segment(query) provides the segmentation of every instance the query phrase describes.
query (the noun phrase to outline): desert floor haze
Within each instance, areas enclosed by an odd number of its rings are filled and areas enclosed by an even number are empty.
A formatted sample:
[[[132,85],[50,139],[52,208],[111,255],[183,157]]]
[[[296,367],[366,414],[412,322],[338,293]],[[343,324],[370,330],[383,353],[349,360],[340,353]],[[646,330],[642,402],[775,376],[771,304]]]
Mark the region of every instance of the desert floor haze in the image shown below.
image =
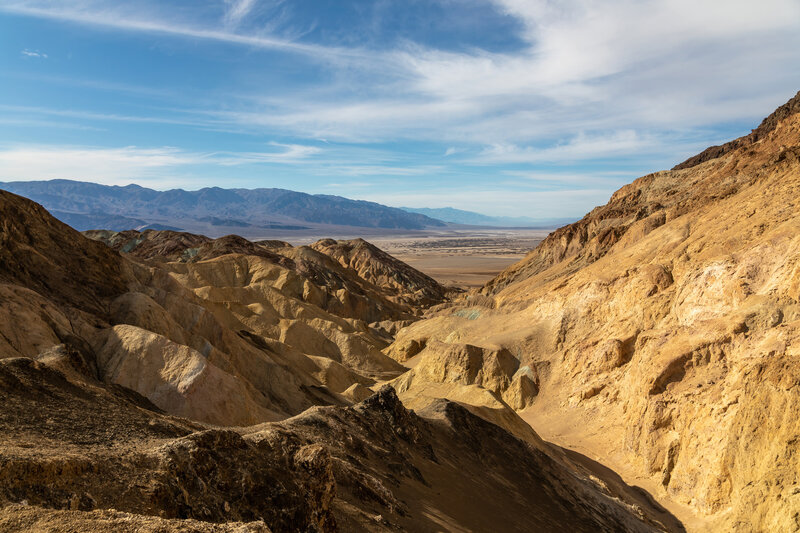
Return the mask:
[[[476,290],[446,286],[363,239],[322,239],[303,246],[276,240],[251,241],[234,235],[217,238],[169,230],[76,232],[28,199],[0,190],[0,398],[0,530],[50,531],[790,531],[800,528],[797,341],[800,321],[800,217],[800,92],[749,135],[706,151],[671,170],[642,176],[575,223],[551,232],[523,258]],[[396,251],[427,247],[465,250],[459,242],[396,242]]]

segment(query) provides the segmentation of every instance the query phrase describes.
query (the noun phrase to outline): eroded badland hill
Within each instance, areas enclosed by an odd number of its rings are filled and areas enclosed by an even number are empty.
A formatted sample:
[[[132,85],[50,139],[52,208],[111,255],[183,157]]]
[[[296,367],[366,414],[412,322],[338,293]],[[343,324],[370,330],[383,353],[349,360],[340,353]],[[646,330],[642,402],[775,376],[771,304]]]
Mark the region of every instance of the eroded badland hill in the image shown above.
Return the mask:
[[[452,529],[526,531],[532,523],[542,528],[654,530],[662,527],[658,513],[617,497],[541,442],[530,428],[522,440],[452,401],[434,400],[412,412],[404,407],[391,387],[379,388],[382,382],[401,376],[408,369],[384,353],[398,329],[420,320],[420,313],[456,294],[363,241],[321,241],[305,248],[272,241],[253,243],[234,236],[214,240],[175,232],[92,232],[89,239],[51,217],[43,208],[21,197],[0,191],[2,222],[0,257],[0,386],[0,530],[251,531],[379,531]]]
[[[800,331],[800,93],[750,135],[704,152],[671,170],[640,177],[576,223],[554,232],[525,258],[478,291],[464,294],[447,288],[364,241],[324,240],[298,248],[279,241],[250,242],[234,235],[216,239],[172,231],[77,233],[29,200],[0,190],[0,530],[64,531],[668,531],[697,530],[788,531],[800,528],[797,336]]]

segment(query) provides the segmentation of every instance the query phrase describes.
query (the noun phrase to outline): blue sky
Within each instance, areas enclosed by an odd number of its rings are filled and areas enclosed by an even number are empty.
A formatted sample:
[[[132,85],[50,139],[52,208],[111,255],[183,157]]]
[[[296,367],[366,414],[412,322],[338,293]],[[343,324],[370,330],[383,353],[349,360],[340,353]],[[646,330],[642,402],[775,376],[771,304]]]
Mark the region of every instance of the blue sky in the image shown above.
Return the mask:
[[[371,200],[395,206],[454,207],[490,214],[542,218],[577,216],[606,201],[615,189],[641,175],[671,166],[708,146],[744,134],[800,89],[800,0],[659,1],[421,0],[390,1],[230,0],[209,1],[0,0],[0,181],[64,178],[111,184],[137,183],[154,188],[278,187]]]

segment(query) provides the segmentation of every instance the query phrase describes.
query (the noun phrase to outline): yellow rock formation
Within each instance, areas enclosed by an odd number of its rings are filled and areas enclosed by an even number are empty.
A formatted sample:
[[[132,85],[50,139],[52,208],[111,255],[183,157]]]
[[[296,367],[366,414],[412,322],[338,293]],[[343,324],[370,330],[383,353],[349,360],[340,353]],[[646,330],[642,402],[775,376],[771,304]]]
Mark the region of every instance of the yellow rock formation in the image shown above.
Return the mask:
[[[758,531],[788,531],[800,529],[800,416],[795,412],[800,402],[800,199],[800,93],[751,135],[718,152],[721,156],[641,178],[617,191],[606,206],[597,208],[579,222],[555,232],[525,258],[486,285],[483,296],[440,311],[400,331],[386,353],[401,361],[415,356],[416,367],[398,381],[403,394],[423,395],[426,387],[436,390],[443,383],[474,383],[500,394],[528,420],[545,438],[581,446],[608,465],[650,485],[658,497],[673,501],[691,529]],[[467,356],[465,344],[476,354],[508,352],[516,358],[505,371],[490,370],[488,382],[478,355]],[[514,365],[528,369],[530,380],[513,385],[505,382]]]

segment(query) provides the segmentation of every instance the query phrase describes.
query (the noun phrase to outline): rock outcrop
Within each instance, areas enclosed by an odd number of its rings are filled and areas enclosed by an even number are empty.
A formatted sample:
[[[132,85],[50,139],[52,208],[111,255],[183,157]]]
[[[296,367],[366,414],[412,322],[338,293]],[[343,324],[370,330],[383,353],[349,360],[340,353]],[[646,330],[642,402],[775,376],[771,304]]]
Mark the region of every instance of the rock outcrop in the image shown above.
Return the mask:
[[[343,266],[354,270],[362,278],[381,288],[394,301],[408,305],[413,309],[420,310],[439,304],[447,299],[447,290],[432,278],[411,267],[362,239],[357,239],[346,241],[336,241],[329,238],[312,243],[312,248],[329,256]]]
[[[537,378],[525,385],[534,401],[520,413],[538,432],[563,444],[578,446],[650,487],[657,497],[673,503],[694,530],[787,531],[800,529],[797,473],[800,469],[800,426],[798,416],[800,367],[796,358],[800,333],[800,210],[800,95],[770,117],[750,135],[667,171],[646,175],[616,192],[607,205],[595,209],[580,221],[555,231],[523,260],[502,273],[482,290],[487,297],[444,309],[402,330],[386,353],[402,361],[418,351],[415,369],[436,365],[402,394],[424,394],[425,388],[459,381],[472,382],[497,392],[496,382],[474,378],[477,358],[467,358],[458,369],[450,354],[468,344],[483,352],[505,349],[514,357]]]
[[[425,348],[415,357],[419,360],[413,368],[391,383],[401,393],[417,388],[419,383],[450,383],[460,385],[474,385],[491,392],[499,399],[516,409],[523,409],[532,404],[538,391],[538,377],[530,367],[521,366],[519,360],[506,349],[483,348],[468,344],[444,343],[435,340],[427,343]]]
[[[23,527],[35,531],[55,531],[54,524],[75,529],[103,528],[124,531],[379,531],[449,529],[522,531],[566,527],[573,531],[619,530],[654,531],[662,526],[635,517],[634,510],[598,488],[589,477],[577,476],[547,454],[452,403],[440,401],[418,415],[405,409],[390,386],[353,407],[317,407],[282,422],[237,429],[212,428],[164,414],[142,397],[126,389],[86,378],[62,356],[60,371],[53,355],[47,363],[21,358],[0,360],[0,465],[0,529]]]
[[[268,241],[252,242],[234,235],[214,239],[182,232],[153,230],[114,232],[101,230],[83,232],[89,238],[101,241],[130,258],[152,266],[163,266],[169,263],[194,264],[234,254],[256,258],[274,271],[273,278],[286,277],[289,271],[306,284],[298,288],[301,297],[344,318],[356,318],[369,323],[413,319],[426,307],[442,303],[448,299],[448,291],[433,279],[360,239],[353,241],[322,240],[310,246],[294,247],[282,241]]]

